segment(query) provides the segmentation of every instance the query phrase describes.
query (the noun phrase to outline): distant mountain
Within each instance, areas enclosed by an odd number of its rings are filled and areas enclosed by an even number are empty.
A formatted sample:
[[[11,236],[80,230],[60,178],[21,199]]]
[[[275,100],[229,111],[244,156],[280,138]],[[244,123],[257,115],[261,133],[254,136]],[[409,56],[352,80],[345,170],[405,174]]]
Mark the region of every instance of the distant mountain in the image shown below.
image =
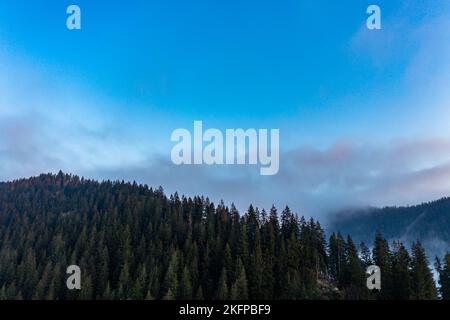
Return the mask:
[[[402,240],[405,244],[418,240],[433,254],[441,255],[446,251],[450,250],[450,198],[443,198],[443,199],[414,206],[402,207],[369,208],[347,212],[342,212],[334,217],[330,224],[330,231],[339,231],[344,235],[351,234],[354,240],[359,242],[363,241],[370,245],[375,233],[379,230],[388,240]]]

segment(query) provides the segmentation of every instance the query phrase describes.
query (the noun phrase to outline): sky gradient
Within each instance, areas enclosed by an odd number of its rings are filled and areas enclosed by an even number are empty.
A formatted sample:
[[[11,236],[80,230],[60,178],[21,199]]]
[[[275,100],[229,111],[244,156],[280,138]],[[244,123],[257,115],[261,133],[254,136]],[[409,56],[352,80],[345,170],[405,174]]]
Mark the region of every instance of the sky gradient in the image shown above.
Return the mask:
[[[316,216],[350,206],[415,204],[450,194],[450,2],[445,0],[413,1],[363,1],[357,0],[329,1],[208,1],[157,1],[18,0],[0,2],[0,181],[61,170],[91,178],[134,180],[189,195],[205,194],[215,201],[235,202],[241,210],[251,203],[261,207],[290,205],[296,212]],[[280,172],[275,177],[260,176],[258,167],[249,166],[175,166],[170,162],[171,132],[178,128],[192,129],[194,120],[202,120],[206,128],[280,128]],[[69,31],[66,27],[66,8],[71,4],[79,5],[82,12],[82,31]],[[379,5],[382,13],[382,30],[368,30],[366,8],[373,3]]]

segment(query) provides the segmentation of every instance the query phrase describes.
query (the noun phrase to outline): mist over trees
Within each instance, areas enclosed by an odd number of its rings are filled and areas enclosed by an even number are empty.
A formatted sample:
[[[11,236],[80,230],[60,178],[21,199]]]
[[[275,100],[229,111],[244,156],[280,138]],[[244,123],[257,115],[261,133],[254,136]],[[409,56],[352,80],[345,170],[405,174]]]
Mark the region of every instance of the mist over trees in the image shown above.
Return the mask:
[[[442,199],[413,206],[376,208],[360,209],[352,210],[335,215],[330,224],[333,230],[339,231],[345,234],[351,234],[354,240],[358,242],[365,241],[373,241],[377,231],[380,231],[386,239],[401,239],[409,249],[413,241],[420,240],[431,256],[438,255],[436,256],[443,257],[450,247],[450,198],[442,198]]]
[[[297,216],[287,207],[279,212],[274,206],[267,212],[250,206],[245,214],[239,214],[234,206],[215,205],[203,197],[186,198],[177,194],[167,197],[161,188],[155,189],[133,183],[88,180],[61,173],[54,175],[47,175],[0,184],[0,299],[280,299],[438,299],[438,293],[425,251],[419,241],[413,244],[411,252],[400,242],[388,243],[379,232],[375,238],[372,251],[365,243],[355,244],[352,237],[334,233],[328,238],[318,221]],[[440,297],[450,299],[450,255],[442,261],[436,260],[435,265],[439,274]],[[382,273],[382,291],[369,291],[366,286],[366,267],[372,264],[379,265]],[[68,290],[66,286],[66,268],[70,265],[79,265],[82,273],[81,290]]]

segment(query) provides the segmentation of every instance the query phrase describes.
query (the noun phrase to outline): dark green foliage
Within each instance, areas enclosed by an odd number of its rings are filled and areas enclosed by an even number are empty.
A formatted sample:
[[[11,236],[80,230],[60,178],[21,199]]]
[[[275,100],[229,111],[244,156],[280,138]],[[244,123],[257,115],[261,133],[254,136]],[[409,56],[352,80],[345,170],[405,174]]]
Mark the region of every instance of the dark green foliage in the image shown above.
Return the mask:
[[[411,275],[410,266],[411,260],[408,252],[402,243],[398,242],[393,242],[393,248],[391,264],[392,270],[392,298],[396,300],[408,300],[411,296]]]
[[[248,284],[245,267],[242,264],[239,259],[238,267],[238,271],[239,270],[237,279],[233,285],[232,287],[231,294],[230,298],[234,300],[245,300],[249,298],[248,291]]]
[[[225,268],[223,268],[221,274],[221,276],[219,280],[217,292],[216,297],[217,300],[226,300],[230,298],[229,290],[228,285],[227,277],[227,273]]]
[[[347,299],[363,299],[367,297],[368,293],[366,285],[366,280],[365,269],[363,263],[359,257],[358,252],[351,238],[348,237],[345,250],[345,261],[342,272],[341,280],[341,284],[345,289],[345,295]]]
[[[363,263],[365,267],[367,267],[373,264],[371,253],[369,249],[365,243],[361,241],[360,246],[360,255]]]
[[[437,298],[437,291],[425,252],[425,251],[419,242],[413,244],[412,249],[411,274],[412,299],[423,300],[429,300]]]
[[[365,268],[370,261],[367,247],[363,251],[362,259],[350,236],[345,241],[340,234],[333,234],[327,246],[323,229],[318,222],[297,217],[287,206],[279,219],[275,206],[267,213],[251,206],[242,217],[232,205],[229,209],[221,202],[217,207],[203,197],[187,198],[176,195],[167,198],[161,188],[154,190],[146,186],[130,183],[106,181],[102,183],[60,173],[0,184],[0,299],[264,299],[310,299],[340,297],[351,299],[364,299],[370,296],[365,287]],[[405,285],[397,292],[382,293],[381,297],[406,297],[410,291],[412,298],[435,299],[435,290],[423,251],[417,244],[414,248],[411,264],[406,249],[394,249],[392,256],[386,241],[379,235],[376,240],[372,259],[383,268],[383,286],[394,287],[387,282],[396,279],[395,285]],[[82,272],[82,288],[79,292],[66,289],[66,267],[73,264],[79,265]],[[448,283],[448,258],[441,271],[442,283]],[[414,278],[420,282],[420,287],[413,287]],[[404,283],[403,279],[411,279],[411,283]]]
[[[387,240],[382,237],[381,233],[377,232],[375,237],[374,246],[372,254],[374,264],[380,268],[382,277],[382,287],[378,296],[381,299],[392,299],[392,271],[391,258],[392,258],[389,246]]]
[[[439,290],[443,300],[450,300],[450,253],[446,253],[443,265],[441,265],[441,262],[437,258],[436,268],[439,274],[439,282],[440,288]]]

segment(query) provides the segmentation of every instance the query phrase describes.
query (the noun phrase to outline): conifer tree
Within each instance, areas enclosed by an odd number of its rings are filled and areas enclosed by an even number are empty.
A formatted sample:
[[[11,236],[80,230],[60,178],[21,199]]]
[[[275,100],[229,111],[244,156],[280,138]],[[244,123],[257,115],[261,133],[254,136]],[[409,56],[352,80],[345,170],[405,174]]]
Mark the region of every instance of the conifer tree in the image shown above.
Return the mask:
[[[249,298],[248,291],[248,286],[246,272],[244,267],[241,262],[237,264],[241,266],[240,268],[239,275],[235,283],[233,284],[231,292],[231,299],[236,300],[246,300]]]
[[[361,241],[360,246],[360,253],[361,259],[365,267],[366,268],[373,264],[371,253],[369,249],[365,243]]]
[[[229,290],[228,288],[227,273],[225,269],[226,268],[223,268],[221,274],[218,285],[218,289],[216,295],[216,299],[219,300],[226,300],[230,298]]]
[[[398,300],[407,300],[410,298],[411,292],[410,257],[408,252],[402,243],[398,242],[394,242],[392,248],[393,246],[392,259],[392,298]]]
[[[179,266],[178,261],[178,254],[175,250],[172,254],[167,270],[164,280],[162,289],[163,295],[163,299],[167,300],[171,300],[175,299],[178,292],[178,270]]]
[[[346,245],[345,254],[345,261],[342,272],[341,279],[341,286],[343,286],[345,291],[346,298],[352,300],[359,299],[363,299],[367,297],[366,279],[365,270],[363,264],[358,255],[358,252],[350,236],[348,236]]]
[[[198,287],[197,292],[195,298],[197,300],[204,300],[204,298],[203,291],[201,286],[199,286],[199,289]]]
[[[181,282],[179,288],[179,298],[185,300],[189,300],[193,298],[191,278],[188,268],[185,266],[183,269],[182,277]]]
[[[412,247],[411,275],[411,298],[417,300],[431,300],[437,298],[437,291],[429,265],[425,252],[420,242],[415,242]]]
[[[450,300],[450,253],[447,252],[444,257],[444,261],[442,267],[438,258],[437,269],[439,276],[439,284],[440,288],[439,289],[441,296],[443,300]]]
[[[378,295],[380,299],[392,299],[392,279],[391,258],[391,254],[388,242],[382,237],[381,233],[377,232],[375,238],[373,252],[373,260],[374,264],[380,268],[381,274],[381,289]]]

